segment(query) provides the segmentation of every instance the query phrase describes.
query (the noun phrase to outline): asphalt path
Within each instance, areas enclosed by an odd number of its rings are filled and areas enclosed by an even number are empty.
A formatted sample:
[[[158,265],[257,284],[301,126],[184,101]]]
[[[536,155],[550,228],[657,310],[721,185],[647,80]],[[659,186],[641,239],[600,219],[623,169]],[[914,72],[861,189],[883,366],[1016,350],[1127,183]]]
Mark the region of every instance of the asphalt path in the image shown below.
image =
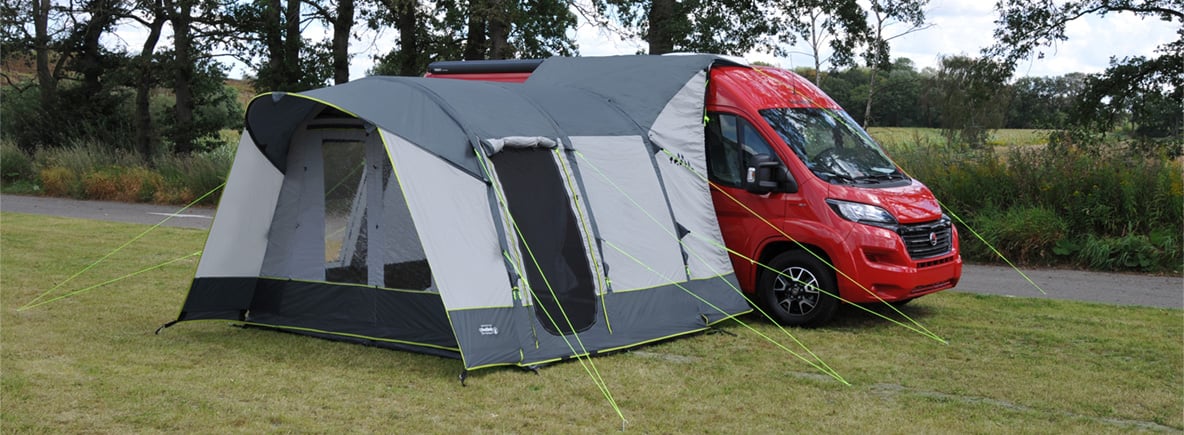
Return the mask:
[[[1124,305],[1134,305],[1180,309],[1184,307],[1184,277],[1120,273],[1108,273],[1061,269],[1022,269],[1022,273],[1007,266],[972,265],[964,265],[962,280],[953,291],[1021,297],[1061,299]],[[163,221],[163,225],[170,226],[203,229],[208,228],[214,216],[214,208],[196,207],[183,210],[179,207],[100,201],[84,201],[68,199],[11,195],[0,195],[0,212],[25,213],[154,225]]]

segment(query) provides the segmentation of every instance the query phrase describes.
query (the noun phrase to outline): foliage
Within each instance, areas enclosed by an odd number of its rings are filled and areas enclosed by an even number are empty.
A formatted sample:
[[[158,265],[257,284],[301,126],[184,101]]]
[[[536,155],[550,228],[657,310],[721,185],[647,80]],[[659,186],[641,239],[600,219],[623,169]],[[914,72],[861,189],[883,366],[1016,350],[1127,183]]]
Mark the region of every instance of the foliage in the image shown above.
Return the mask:
[[[1177,32],[1178,38],[1157,48],[1157,58],[1135,57],[1111,60],[1110,67],[1102,73],[1089,78],[1074,114],[1075,124],[1100,131],[1108,131],[1129,114],[1131,121],[1137,125],[1135,132],[1143,137],[1184,137],[1184,122],[1179,115],[1179,103],[1184,100],[1184,32]],[[1120,13],[1131,13],[1137,16],[1184,24],[1184,3],[1177,1],[1167,2],[1152,0],[999,0],[996,7],[999,12],[995,29],[996,44],[983,51],[1012,69],[1019,60],[1032,56],[1042,57],[1044,48],[1068,39],[1066,28],[1068,23],[1086,16]]]
[[[1002,128],[1007,102],[1010,96],[1005,84],[1011,72],[1002,65],[987,59],[976,59],[963,56],[950,56],[941,59],[941,66],[934,81],[934,86],[926,88],[930,91],[938,93],[936,100],[940,102],[941,113],[940,120],[948,145],[965,144],[975,148],[985,146],[988,130]]]
[[[35,172],[35,167],[31,157],[12,142],[7,140],[0,140],[0,181],[7,183],[31,178]]]
[[[1089,269],[1118,271],[1131,270],[1144,272],[1171,271],[1179,271],[1180,267],[1179,261],[1182,256],[1180,240],[1168,230],[1157,230],[1149,235],[1128,235],[1116,237],[1099,237],[1090,235],[1078,240],[1061,240],[1054,249],[1056,255],[1064,257],[1075,264]]]
[[[790,41],[804,41],[810,48],[810,54],[814,61],[815,83],[822,83],[823,65],[830,69],[854,64],[856,57],[856,49],[867,42],[871,33],[863,7],[853,0],[836,1],[826,0],[806,0],[800,1],[779,3],[784,18],[783,31],[779,36]],[[829,57],[823,58],[822,54],[828,47],[830,51]],[[872,49],[878,51],[887,49],[885,44]],[[869,46],[876,46],[878,42],[874,41]]]
[[[1058,77],[1021,77],[1011,84],[1012,98],[1008,108],[1005,124],[1005,128],[1063,128],[1069,125],[1069,120],[1073,113],[1074,105],[1081,99],[1087,76],[1080,73],[1072,73]]]
[[[683,1],[665,0],[650,0],[638,2],[623,0],[593,0],[593,4],[602,20],[600,26],[619,26],[619,31],[629,37],[639,38],[649,43],[648,54],[663,54],[673,52],[702,52],[739,55],[772,43],[768,40],[772,31],[768,8],[775,3],[765,0],[687,0]]]
[[[1046,146],[1014,147],[1001,156],[992,149],[970,150],[927,143],[893,149],[893,156],[906,171],[926,183],[947,209],[958,215],[995,245],[1008,257],[1045,263],[1056,262],[1103,268],[1168,271],[1179,270],[1184,261],[1179,246],[1184,245],[1184,234],[1180,230],[1184,220],[1184,163],[1159,157],[1147,157],[1114,144],[1099,144],[1082,135],[1067,135]],[[963,231],[964,251],[971,261],[996,261],[987,248],[977,245],[969,231]],[[1052,233],[1061,228],[1065,229],[1057,239],[1033,241],[1022,233],[1008,235],[1008,228],[1030,225],[1033,233]],[[1094,246],[1089,250],[1083,249],[1087,242]],[[1103,244],[1113,250],[1101,252]],[[1016,240],[1029,240],[1017,245]]]
[[[24,182],[36,185],[44,195],[135,202],[151,202],[167,204],[185,204],[205,193],[215,190],[224,182],[231,166],[236,147],[231,145],[222,145],[211,150],[182,155],[166,154],[157,156],[150,166],[143,164],[138,155],[128,150],[115,150],[89,142],[81,142],[69,147],[51,148],[38,151],[33,159],[38,170],[35,175],[5,182],[6,188],[17,182]],[[204,204],[215,204],[218,197],[217,193],[205,199]],[[16,152],[10,145],[5,145],[5,150]]]
[[[1007,254],[1008,259],[1014,262],[1029,264],[1047,264],[1052,263],[1054,246],[1066,236],[1068,225],[1052,210],[1038,206],[1016,206],[1001,211],[997,210],[976,214],[974,221],[974,231],[991,243],[994,248]],[[960,230],[963,252],[968,258],[989,259],[996,255],[964,226]]]
[[[137,225],[2,213],[0,295],[3,419],[6,433],[266,432],[379,433],[405,427],[437,432],[552,433],[619,432],[623,425],[581,363],[571,360],[542,367],[537,373],[516,369],[486,369],[470,373],[466,388],[457,382],[461,361],[249,328],[232,328],[225,321],[185,322],[153,335],[154,328],[176,317],[198,259],[188,258],[116,283],[24,311],[15,310],[147,228]],[[756,334],[763,334],[801,353],[788,334],[756,316],[720,326],[727,333],[695,335],[591,359],[623,413],[629,433],[776,433],[786,431],[785,415],[812,415],[810,423],[822,432],[851,433],[894,431],[946,433],[1011,431],[1097,433],[1184,430],[1180,386],[1184,381],[1184,339],[1180,310],[942,292],[919,299],[901,310],[949,342],[937,343],[848,306],[829,328],[787,331],[850,382],[847,386],[825,376]],[[160,227],[44,299],[112,279],[199,251],[207,233],[202,231]]]

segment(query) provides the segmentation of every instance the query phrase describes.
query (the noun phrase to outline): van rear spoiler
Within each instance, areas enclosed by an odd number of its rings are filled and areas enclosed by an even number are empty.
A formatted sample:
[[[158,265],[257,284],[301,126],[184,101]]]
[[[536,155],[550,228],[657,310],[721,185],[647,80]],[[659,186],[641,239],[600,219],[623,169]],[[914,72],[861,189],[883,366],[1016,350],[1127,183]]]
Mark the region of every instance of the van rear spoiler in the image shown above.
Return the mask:
[[[509,59],[505,60],[485,60],[463,61],[440,61],[429,63],[428,72],[433,75],[452,74],[511,73],[531,73],[542,63],[544,59]]]

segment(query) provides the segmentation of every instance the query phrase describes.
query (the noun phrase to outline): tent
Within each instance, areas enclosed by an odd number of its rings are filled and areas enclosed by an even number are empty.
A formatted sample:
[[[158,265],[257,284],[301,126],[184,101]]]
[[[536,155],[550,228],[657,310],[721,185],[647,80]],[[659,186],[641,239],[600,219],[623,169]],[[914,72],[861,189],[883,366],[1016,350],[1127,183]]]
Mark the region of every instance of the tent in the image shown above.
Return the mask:
[[[461,358],[466,370],[497,365],[527,366],[620,349],[699,331],[751,309],[739,291],[715,216],[707,183],[702,120],[708,68],[725,60],[710,55],[547,59],[524,84],[402,77],[372,77],[309,92],[264,94],[250,102],[245,130],[198,267],[177,321],[223,319],[320,337]]]

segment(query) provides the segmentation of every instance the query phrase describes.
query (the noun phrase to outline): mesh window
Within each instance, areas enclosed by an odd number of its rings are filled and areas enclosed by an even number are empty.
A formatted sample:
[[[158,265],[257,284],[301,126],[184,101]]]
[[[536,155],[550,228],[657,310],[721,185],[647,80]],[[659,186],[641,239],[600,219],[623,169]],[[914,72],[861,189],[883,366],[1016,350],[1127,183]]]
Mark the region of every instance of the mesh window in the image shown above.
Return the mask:
[[[269,234],[268,248],[260,276],[281,277],[310,281],[356,284],[407,290],[434,290],[431,271],[398,181],[385,148],[377,134],[367,134],[360,119],[335,117],[321,115],[294,136],[289,151],[288,168]]]

